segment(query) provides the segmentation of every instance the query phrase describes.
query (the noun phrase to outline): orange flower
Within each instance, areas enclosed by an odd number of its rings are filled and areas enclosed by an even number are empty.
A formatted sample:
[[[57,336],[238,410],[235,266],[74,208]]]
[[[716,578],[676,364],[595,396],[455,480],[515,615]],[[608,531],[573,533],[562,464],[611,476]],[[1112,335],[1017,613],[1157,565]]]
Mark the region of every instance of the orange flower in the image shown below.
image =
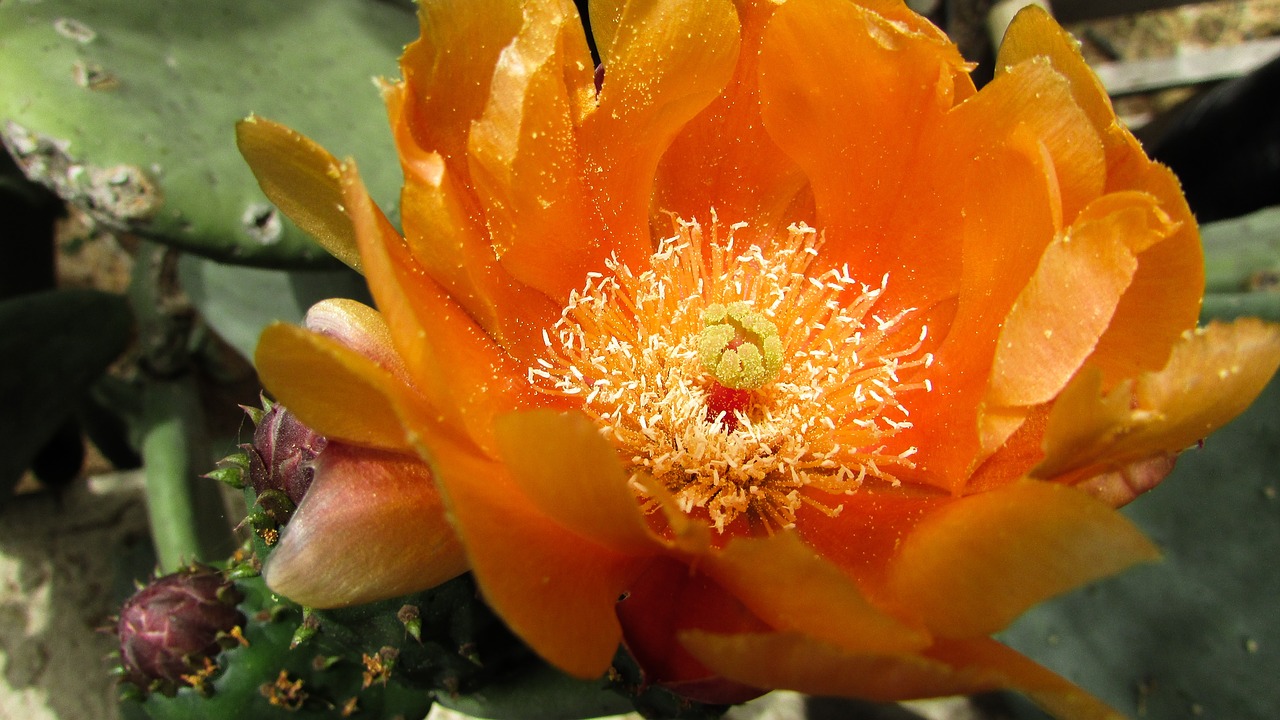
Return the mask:
[[[604,0],[591,6],[604,75],[596,74],[572,2],[423,0],[420,37],[402,57],[403,80],[383,88],[403,168],[403,237],[371,202],[355,170],[288,129],[257,118],[240,125],[239,144],[269,196],[340,258],[366,274],[379,312],[346,301],[318,305],[305,329],[276,324],[264,333],[256,360],[265,386],[312,428],[351,449],[346,465],[320,474],[268,563],[266,580],[278,591],[316,607],[356,603],[428,586],[469,566],[489,603],[544,658],[576,676],[602,674],[622,641],[653,680],[694,698],[735,701],[770,687],[889,700],[1016,686],[1061,715],[1098,718],[1110,712],[1084,692],[988,637],[1037,601],[1156,556],[1155,548],[1112,508],[1161,480],[1176,454],[1247,407],[1280,363],[1280,330],[1252,320],[1194,330],[1203,284],[1198,231],[1171,172],[1144,157],[1068,37],[1040,10],[1019,14],[1000,53],[997,79],[977,93],[953,44],[896,0]],[[442,527],[441,495],[459,546]]]

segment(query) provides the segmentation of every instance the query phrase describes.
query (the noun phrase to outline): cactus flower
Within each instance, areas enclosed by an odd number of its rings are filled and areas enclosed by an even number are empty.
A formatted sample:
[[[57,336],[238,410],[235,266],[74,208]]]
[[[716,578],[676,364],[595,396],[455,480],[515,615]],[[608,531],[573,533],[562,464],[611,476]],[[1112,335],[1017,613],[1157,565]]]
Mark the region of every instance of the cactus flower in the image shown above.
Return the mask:
[[[171,696],[181,686],[199,686],[203,677],[225,645],[237,644],[232,632],[244,625],[245,618],[236,607],[244,596],[218,570],[208,567],[194,566],[156,579],[136,592],[122,607],[116,629],[119,642],[122,680],[132,683],[144,692],[158,691]]]
[[[272,588],[308,605],[339,605],[392,595],[469,566],[490,606],[542,657],[578,677],[599,675],[622,642],[653,681],[694,699],[733,702],[774,687],[884,701],[1013,687],[1064,717],[1104,717],[1110,711],[1087,693],[989,637],[1034,603],[1156,556],[1156,549],[1113,508],[1161,480],[1178,453],[1246,408],[1280,364],[1280,329],[1252,320],[1195,329],[1204,280],[1198,230],[1171,172],[1145,157],[1067,35],[1041,10],[1023,11],[1009,29],[993,82],[977,92],[954,44],[897,0],[601,0],[590,5],[601,67],[594,67],[578,16],[569,0],[423,0],[420,38],[404,51],[401,80],[382,87],[405,178],[398,231],[368,197],[353,162],[340,162],[303,136],[258,117],[239,125],[239,144],[267,194],[338,257],[365,274],[379,310],[347,302],[321,304],[306,329],[279,324],[265,330],[256,357],[263,384],[314,430],[351,449],[318,500],[318,477],[264,571]],[[424,541],[447,517],[461,550],[421,554]]]

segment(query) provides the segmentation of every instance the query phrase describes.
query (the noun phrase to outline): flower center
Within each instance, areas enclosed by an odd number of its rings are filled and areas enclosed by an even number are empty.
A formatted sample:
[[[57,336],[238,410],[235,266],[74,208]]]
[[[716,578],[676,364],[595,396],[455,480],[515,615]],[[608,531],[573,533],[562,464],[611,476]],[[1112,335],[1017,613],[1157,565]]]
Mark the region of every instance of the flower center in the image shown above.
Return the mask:
[[[647,510],[655,510],[668,495],[689,515],[702,515],[721,533],[741,519],[754,531],[792,526],[803,503],[835,515],[841,510],[813,496],[813,491],[837,495],[854,492],[867,481],[898,485],[893,467],[910,468],[915,447],[891,453],[884,440],[911,425],[900,395],[930,386],[923,374],[933,357],[921,351],[927,329],[910,321],[911,309],[885,320],[871,312],[887,287],[887,276],[877,288],[859,284],[843,269],[808,275],[822,241],[815,229],[795,224],[765,248],[735,242],[733,225],[722,241],[720,224],[712,224],[709,242],[698,224],[681,222],[675,236],[661,242],[648,268],[639,273],[613,259],[606,273],[590,273],[582,292],[573,292],[559,322],[544,336],[549,354],[529,370],[529,382],[540,391],[577,398],[631,471],[632,486]]]

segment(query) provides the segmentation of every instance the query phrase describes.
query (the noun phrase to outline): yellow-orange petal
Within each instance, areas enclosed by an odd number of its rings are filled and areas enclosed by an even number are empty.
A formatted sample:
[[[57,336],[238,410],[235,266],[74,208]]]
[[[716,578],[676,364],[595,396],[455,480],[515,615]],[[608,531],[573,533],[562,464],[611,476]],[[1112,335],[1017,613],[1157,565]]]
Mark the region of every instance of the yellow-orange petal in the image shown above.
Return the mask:
[[[402,402],[413,402],[411,391],[392,374],[374,361],[334,339],[291,325],[276,323],[264,329],[255,354],[255,362],[262,385],[312,430],[328,438],[364,446],[403,451],[408,447],[405,434],[391,397],[400,397]]]
[[[564,528],[618,552],[641,553],[657,550],[658,544],[650,535],[615,449],[600,434],[598,427],[582,413],[538,410],[501,416],[495,420],[495,432],[500,456],[514,482],[537,509]]]
[[[965,64],[953,45],[933,31],[928,33],[888,19],[865,7],[840,0],[791,0],[775,10],[760,45],[759,86],[763,124],[774,141],[801,167],[811,182],[817,206],[818,226],[829,237],[823,252],[836,267],[845,262],[863,281],[874,285],[884,273],[911,287],[912,298],[904,299],[900,291],[885,296],[895,307],[928,306],[915,298],[938,299],[947,293],[936,285],[951,285],[946,276],[936,271],[954,253],[931,232],[924,236],[895,222],[909,212],[935,218],[934,197],[921,189],[930,168],[917,167],[923,137],[966,92],[956,90],[968,82]]]
[[[332,255],[357,271],[361,270],[360,259],[351,222],[342,210],[342,191],[338,176],[336,159],[320,146],[301,134],[275,122],[255,116],[250,116],[236,124],[237,144],[264,193],[282,212],[316,240]]]
[[[950,111],[927,142],[944,149],[938,159],[945,166],[925,170],[955,181],[956,166],[972,165],[984,148],[998,145],[1021,126],[1042,144],[1051,159],[1055,193],[1054,204],[1060,207],[1060,223],[1070,223],[1085,206],[1102,194],[1106,186],[1107,170],[1103,142],[1098,132],[1072,95],[1070,83],[1045,58],[1032,58],[1005,69],[978,93]],[[982,190],[979,185],[959,188],[966,195],[980,194]]]
[[[1088,115],[1092,124],[1101,132],[1121,127],[1104,88],[1081,55],[1078,42],[1062,29],[1043,7],[1031,5],[1019,12],[1009,26],[999,48],[996,65],[998,74],[1024,61],[1037,57],[1049,59],[1055,70],[1068,80],[1077,103]]]
[[[367,449],[331,442],[318,457],[315,478],[291,520],[286,525],[264,568],[264,578],[271,589],[307,607],[326,608],[356,605],[427,589],[467,571],[467,559],[444,513],[444,505],[425,465],[417,456]]]
[[[680,634],[681,643],[700,662],[719,675],[752,686],[794,690],[814,695],[855,697],[860,699],[884,702],[987,691],[1004,687],[1008,684],[1001,674],[982,667],[957,667],[917,654],[873,654],[850,651],[806,635],[795,633],[768,633],[722,635],[691,629]]]
[[[1050,415],[1044,441],[1045,458],[1032,472],[1039,477],[1050,478],[1091,468],[1111,469],[1146,457],[1186,449],[1245,410],[1280,367],[1280,326],[1245,317],[1230,323],[1213,323],[1187,337],[1174,349],[1168,364],[1161,371],[1146,373],[1104,393],[1100,371],[1087,368],[1063,390]]]
[[[1132,191],[1103,196],[1087,206],[1075,222],[1045,249],[1035,273],[1020,293],[1004,322],[996,346],[986,402],[995,406],[1031,406],[1052,400],[1093,351],[1137,269],[1137,254],[1167,237],[1176,229],[1151,195]]]
[[[605,74],[597,107],[585,117],[581,128],[587,178],[597,209],[614,242],[621,261],[633,268],[643,267],[654,249],[649,240],[649,215],[655,174],[661,157],[684,126],[717,97],[733,75],[740,46],[738,17],[731,0],[634,0],[624,3],[592,3],[591,9],[600,13],[596,34]]]
[[[792,689],[815,695],[842,696],[885,702],[982,692],[1004,688],[1021,690],[1061,720],[1123,720],[1119,714],[1078,687],[1003,645],[986,638],[961,642],[942,641],[921,655],[872,655],[849,652],[810,637],[790,633],[721,635],[700,631],[683,632],[680,639],[695,657],[724,677],[763,687]]]
[[[1030,6],[1018,14],[1008,29],[997,60],[997,75],[1006,67],[1037,57],[1047,58],[1057,72],[1068,80],[1073,96],[1103,139],[1108,165],[1107,191],[1140,190],[1158,197],[1162,209],[1182,228],[1170,239],[1152,247],[1139,257],[1139,266],[1132,283],[1116,311],[1112,326],[1100,340],[1092,363],[1103,370],[1104,387],[1110,388],[1124,378],[1163,367],[1180,335],[1195,326],[1203,289],[1202,251],[1194,221],[1175,177],[1168,169],[1150,161],[1132,134],[1117,120],[1108,95],[1080,52],[1079,44],[1041,8]]]
[[[1136,189],[1157,198],[1162,209],[1178,227],[1174,235],[1139,254],[1137,271],[1116,309],[1111,323],[1088,362],[1102,370],[1104,387],[1110,388],[1122,379],[1163,367],[1181,336],[1196,326],[1204,288],[1203,250],[1198,229],[1175,176],[1168,168],[1150,161],[1125,176],[1111,178],[1110,182],[1119,187]]]
[[[1157,556],[1156,548],[1128,521],[1109,506],[1067,486],[1035,481],[1020,481],[995,490],[959,499],[924,519],[906,539],[893,563],[889,583],[900,604],[919,616],[928,627],[941,636],[955,638],[983,636],[999,630],[1032,605],[1047,598]]]
[[[386,318],[396,348],[413,378],[415,387],[449,425],[468,434],[477,445],[489,452],[493,451],[492,422],[495,415],[518,408],[525,384],[522,370],[412,259],[402,239],[370,199],[353,164],[346,165],[343,176],[345,205],[352,219],[372,291],[382,315]]]
[[[852,580],[833,565],[821,559],[792,532],[782,532],[766,538],[739,538],[731,540],[723,549],[698,558],[698,568],[731,593],[758,617],[777,630],[820,637],[848,651],[871,653],[915,652],[929,644],[929,635],[921,628],[908,625],[871,604]]]
[[[984,672],[1002,676],[1002,686],[1019,690],[1030,697],[1038,705],[1059,720],[1125,720],[1124,716],[1081,688],[1005,645],[987,637],[967,640],[942,642],[929,650],[929,656],[958,668],[982,668]]]
[[[595,104],[591,59],[574,5],[568,0],[526,4],[524,24],[514,41],[502,51],[493,74],[490,96],[482,114],[472,126],[467,145],[473,187],[483,205],[493,247],[502,266],[518,280],[561,302],[572,290],[579,289],[588,271],[599,271],[612,248],[584,182],[585,169],[576,124],[588,104]],[[631,240],[622,236],[619,241],[623,246]]]
[[[642,567],[643,558],[619,553],[559,525],[540,512],[517,488],[505,467],[470,452],[441,436],[426,437],[424,447],[436,480],[445,495],[450,514],[485,599],[513,631],[545,659],[568,673],[581,677],[597,677],[607,669],[623,635],[614,607],[619,597]]]

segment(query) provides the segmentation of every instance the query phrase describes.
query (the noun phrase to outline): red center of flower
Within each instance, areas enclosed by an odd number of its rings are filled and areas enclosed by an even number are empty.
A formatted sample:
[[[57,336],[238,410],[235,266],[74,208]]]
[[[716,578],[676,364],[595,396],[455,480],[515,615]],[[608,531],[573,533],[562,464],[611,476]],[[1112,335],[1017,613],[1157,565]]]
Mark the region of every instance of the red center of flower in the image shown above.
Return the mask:
[[[732,432],[738,429],[740,425],[738,415],[747,415],[751,402],[752,391],[725,387],[717,382],[711,382],[707,390],[706,401],[707,410],[704,422],[713,423],[718,420],[722,422],[726,432]]]

